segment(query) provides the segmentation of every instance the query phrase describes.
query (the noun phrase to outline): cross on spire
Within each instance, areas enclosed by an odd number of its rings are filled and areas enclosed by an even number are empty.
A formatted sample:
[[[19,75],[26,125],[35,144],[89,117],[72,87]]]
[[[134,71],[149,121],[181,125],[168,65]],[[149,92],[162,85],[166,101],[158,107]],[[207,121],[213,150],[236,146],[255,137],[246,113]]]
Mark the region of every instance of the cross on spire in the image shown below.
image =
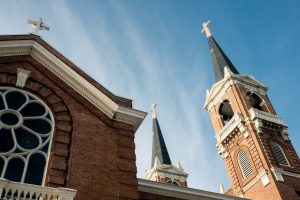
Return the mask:
[[[152,111],[152,116],[153,118],[157,118],[157,104],[152,104],[151,113]]]
[[[35,30],[31,33],[38,35],[38,32],[41,30],[50,30],[50,27],[45,24],[42,20],[42,18],[39,18],[39,20],[27,20],[27,23],[31,25],[34,29]]]
[[[202,24],[203,28],[201,32],[201,33],[205,33],[207,38],[211,37],[212,36],[211,32],[209,28],[209,26],[211,22],[212,21],[207,20],[209,21],[205,22]]]
[[[238,70],[237,70],[226,55],[213,37],[209,28],[211,21],[203,22],[203,26],[202,33],[205,33],[208,40],[209,46],[210,51],[214,67],[215,80],[217,82],[221,80],[226,76],[224,75],[233,74],[239,74]]]

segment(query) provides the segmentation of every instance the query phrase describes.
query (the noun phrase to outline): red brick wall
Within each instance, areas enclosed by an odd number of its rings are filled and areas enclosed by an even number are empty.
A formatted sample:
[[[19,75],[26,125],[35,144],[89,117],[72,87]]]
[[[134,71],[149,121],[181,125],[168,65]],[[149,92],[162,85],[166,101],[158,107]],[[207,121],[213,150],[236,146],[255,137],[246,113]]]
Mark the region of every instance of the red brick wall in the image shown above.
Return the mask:
[[[49,165],[47,171],[46,185],[56,187],[67,187],[79,190],[75,199],[138,199],[137,186],[135,156],[134,131],[132,126],[122,123],[114,121],[109,118],[66,84],[29,56],[18,56],[14,57],[4,57],[0,58],[0,84],[3,86],[9,86],[14,87],[16,82],[16,75],[17,67],[31,71],[31,75],[26,84],[24,90],[28,91],[40,97],[51,109],[55,119],[55,129],[53,137],[53,144],[51,149]]]
[[[267,199],[271,200],[276,199],[298,199],[295,190],[299,191],[300,179],[287,177],[283,183],[276,180],[271,171],[271,167],[283,167],[277,164],[270,149],[269,144],[271,139],[280,143],[286,154],[292,166],[284,170],[300,174],[299,167],[299,159],[290,141],[284,141],[280,131],[274,131],[277,129],[267,128],[263,128],[259,134],[256,129],[255,125],[247,122],[250,117],[249,110],[251,106],[246,96],[247,89],[237,85],[232,85],[223,96],[222,100],[229,100],[234,113],[235,112],[240,112],[246,122],[244,125],[250,134],[247,138],[237,129],[234,134],[224,145],[229,154],[224,160],[227,171],[231,184],[230,192],[234,195],[240,194],[242,192],[245,197],[251,199]],[[244,149],[252,166],[254,173],[249,177],[244,180],[240,171],[240,168],[237,161],[237,153],[242,149]],[[221,106],[221,101],[209,112],[211,117],[216,134],[224,127],[222,120],[218,114],[220,104]],[[266,169],[270,183],[264,187],[259,179],[251,188],[246,191],[241,191],[245,186],[255,179],[258,174]],[[266,95],[258,95],[266,102],[263,106],[263,111],[273,114],[277,114],[276,113],[271,103]]]

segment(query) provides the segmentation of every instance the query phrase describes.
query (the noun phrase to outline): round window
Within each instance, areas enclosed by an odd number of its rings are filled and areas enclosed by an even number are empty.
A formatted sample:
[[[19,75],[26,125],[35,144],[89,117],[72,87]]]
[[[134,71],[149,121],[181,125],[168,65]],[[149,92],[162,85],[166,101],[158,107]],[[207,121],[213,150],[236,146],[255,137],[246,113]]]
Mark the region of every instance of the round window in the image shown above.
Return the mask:
[[[47,160],[49,148],[54,128],[54,122],[52,114],[46,104],[41,101],[38,97],[25,91],[19,89],[6,87],[0,87],[0,158],[8,163],[3,166],[7,166],[0,169],[0,176],[2,173],[2,177],[10,177],[10,174],[19,169],[9,169],[14,166],[9,164],[10,160],[19,159],[26,165],[22,169],[30,170],[29,161],[33,155],[38,155],[45,160]],[[26,171],[23,171],[20,176],[26,177],[22,174]],[[21,180],[22,183],[25,180]]]

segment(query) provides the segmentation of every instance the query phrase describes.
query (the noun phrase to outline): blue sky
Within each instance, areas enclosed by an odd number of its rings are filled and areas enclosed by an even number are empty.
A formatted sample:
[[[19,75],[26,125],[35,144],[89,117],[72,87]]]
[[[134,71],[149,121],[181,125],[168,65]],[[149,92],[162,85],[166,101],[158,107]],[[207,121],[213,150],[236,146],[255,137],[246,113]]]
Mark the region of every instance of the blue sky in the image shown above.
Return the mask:
[[[297,152],[300,152],[300,128],[299,124],[300,80],[300,52],[297,48],[300,44],[300,11],[300,1],[258,0],[242,0],[238,1],[228,0],[157,0],[83,1],[62,1],[0,0],[0,34],[27,34],[31,29],[26,24],[26,20],[41,17],[52,29],[48,32],[41,32],[43,39],[53,46],[95,79],[115,94],[132,99],[135,108],[148,112],[153,101],[158,104],[158,118],[162,129],[172,162],[180,161],[183,167],[190,175],[188,181],[190,187],[218,192],[220,182],[230,187],[222,159],[217,154],[214,135],[208,113],[203,108],[206,91],[214,82],[211,59],[206,38],[200,34],[201,24],[208,19],[212,21],[212,32],[216,39],[241,74],[250,74],[269,87],[269,96],[277,112],[289,126],[289,133]],[[136,146],[138,177],[144,177],[144,171],[150,169],[152,133],[151,128],[151,114],[149,114],[136,134]]]

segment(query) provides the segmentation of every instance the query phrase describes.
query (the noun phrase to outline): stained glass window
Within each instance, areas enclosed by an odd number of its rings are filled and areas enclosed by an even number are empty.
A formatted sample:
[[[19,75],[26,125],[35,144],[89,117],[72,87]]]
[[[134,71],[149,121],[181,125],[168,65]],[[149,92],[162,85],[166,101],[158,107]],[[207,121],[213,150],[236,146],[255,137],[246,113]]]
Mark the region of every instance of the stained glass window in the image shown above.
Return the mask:
[[[46,104],[41,101],[38,97],[25,91],[19,89],[7,87],[0,89],[0,172],[1,177],[2,177],[12,181],[23,182],[39,185],[43,184],[43,179],[46,168],[47,159],[53,131],[54,127],[54,122],[52,114]]]

